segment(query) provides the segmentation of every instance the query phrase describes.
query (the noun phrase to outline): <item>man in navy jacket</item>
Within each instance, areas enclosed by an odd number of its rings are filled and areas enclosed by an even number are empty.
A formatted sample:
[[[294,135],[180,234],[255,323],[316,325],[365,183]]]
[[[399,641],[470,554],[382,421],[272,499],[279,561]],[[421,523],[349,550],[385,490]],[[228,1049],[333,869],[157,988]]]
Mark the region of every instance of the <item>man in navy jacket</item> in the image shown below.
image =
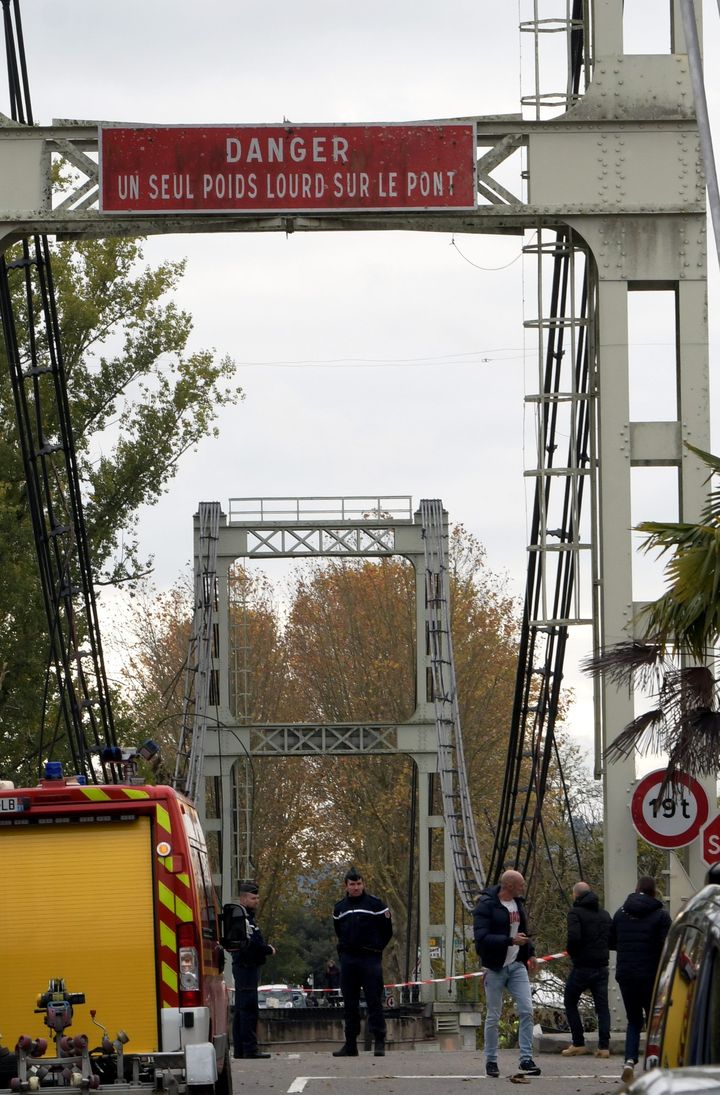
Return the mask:
[[[487,1007],[484,1034],[487,1076],[495,1078],[499,1077],[498,1056],[498,1027],[501,1016],[503,993],[508,990],[515,1003],[519,1018],[520,1071],[530,1075],[540,1075],[541,1071],[532,1058],[533,1010],[528,968],[535,969],[534,949],[529,933],[523,898],[525,881],[521,873],[514,870],[506,870],[501,877],[500,884],[485,888],[474,911],[474,933],[476,949],[485,969],[484,987]]]
[[[380,899],[366,892],[362,876],[352,867],[344,877],[345,895],[334,907],[333,922],[338,942],[337,948],[340,958],[340,987],[344,1003],[345,1044],[332,1054],[337,1057],[358,1055],[357,1038],[360,1031],[360,991],[364,989],[367,1008],[368,1026],[374,1038],[374,1056],[383,1056],[385,1052],[386,1024],[383,1009],[384,985],[382,967],[382,952],[392,936],[392,924],[390,910]]]

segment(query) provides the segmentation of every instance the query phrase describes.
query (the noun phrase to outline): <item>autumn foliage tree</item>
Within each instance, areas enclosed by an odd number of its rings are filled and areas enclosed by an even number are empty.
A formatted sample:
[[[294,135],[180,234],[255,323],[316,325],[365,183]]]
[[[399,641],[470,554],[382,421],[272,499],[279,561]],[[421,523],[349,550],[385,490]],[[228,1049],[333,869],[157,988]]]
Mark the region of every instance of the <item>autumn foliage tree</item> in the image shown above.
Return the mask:
[[[284,614],[274,604],[270,585],[241,573],[231,600],[231,660],[235,666],[234,709],[239,722],[245,713],[249,722],[342,722],[358,720],[399,723],[411,720],[415,696],[415,579],[412,567],[402,559],[311,562],[292,585]],[[392,906],[397,933],[388,956],[388,975],[398,977],[404,973],[405,927],[417,904],[417,889],[409,891],[413,781],[411,758],[394,755],[368,757],[252,758],[253,812],[253,855],[264,893],[263,923],[282,938],[287,889],[294,879],[314,877],[323,881],[308,889],[308,902],[315,915],[326,920],[333,902],[340,896],[342,872],[349,861],[361,866],[369,889],[380,893]],[[459,526],[452,535],[451,595],[455,657],[469,777],[481,843],[487,853],[502,776],[507,725],[512,703],[515,666],[516,605],[501,581],[488,568],[483,547]],[[161,684],[161,663],[153,656],[150,661]],[[168,634],[168,649],[177,661],[177,646]]]

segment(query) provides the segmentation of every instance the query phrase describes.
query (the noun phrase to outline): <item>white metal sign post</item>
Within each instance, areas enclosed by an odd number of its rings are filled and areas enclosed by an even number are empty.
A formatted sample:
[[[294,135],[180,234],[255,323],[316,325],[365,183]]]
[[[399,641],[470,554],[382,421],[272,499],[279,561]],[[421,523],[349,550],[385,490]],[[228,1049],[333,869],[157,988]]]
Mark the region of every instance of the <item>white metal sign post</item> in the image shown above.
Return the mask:
[[[687,846],[698,837],[708,818],[709,806],[705,790],[697,780],[684,773],[676,774],[674,787],[659,793],[667,774],[666,768],[649,773],[638,784],[631,798],[631,814],[633,823],[640,836],[653,846],[666,849],[675,849]]]

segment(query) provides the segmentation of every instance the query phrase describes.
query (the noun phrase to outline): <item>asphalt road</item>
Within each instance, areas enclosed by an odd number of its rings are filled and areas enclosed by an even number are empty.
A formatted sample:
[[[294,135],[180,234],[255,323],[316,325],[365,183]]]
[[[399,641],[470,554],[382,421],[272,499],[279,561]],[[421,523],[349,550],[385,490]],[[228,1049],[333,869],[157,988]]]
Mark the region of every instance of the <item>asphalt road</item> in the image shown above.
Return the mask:
[[[483,1054],[473,1051],[399,1050],[388,1052],[384,1058],[375,1058],[371,1053],[363,1052],[356,1058],[333,1058],[330,1052],[296,1052],[274,1053],[269,1060],[233,1061],[233,1086],[235,1095],[252,1091],[253,1095],[329,1095],[336,1092],[346,1095],[467,1095],[467,1084],[480,1085],[486,1095],[493,1089],[510,1094],[510,1083],[514,1092],[526,1091],[532,1095],[531,1088],[538,1095],[609,1095],[619,1089],[623,1058],[596,1059],[591,1056],[567,1059],[557,1054],[538,1054],[535,1059],[543,1073],[524,1084],[513,1083],[511,1077],[516,1074],[518,1063],[517,1051],[501,1051],[499,1058],[500,1078],[496,1080],[486,1078]]]

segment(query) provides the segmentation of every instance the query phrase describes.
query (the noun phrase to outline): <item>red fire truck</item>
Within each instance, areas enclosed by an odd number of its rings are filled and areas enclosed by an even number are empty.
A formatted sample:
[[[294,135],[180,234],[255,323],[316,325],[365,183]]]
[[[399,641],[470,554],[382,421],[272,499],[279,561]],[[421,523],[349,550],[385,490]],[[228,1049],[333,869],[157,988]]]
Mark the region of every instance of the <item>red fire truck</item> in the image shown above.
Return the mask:
[[[134,1078],[171,1089],[170,1077],[182,1088],[225,1095],[230,1091],[227,989],[222,975],[224,954],[219,942],[218,912],[203,834],[194,807],[170,787],[130,784],[91,784],[63,778],[55,765],[36,788],[0,788],[0,861],[6,878],[17,882],[0,888],[0,937],[3,941],[3,990],[0,996],[0,1032],[17,1054],[15,1089],[33,1090],[32,1069],[63,1073],[86,1037],[86,1067],[89,1087],[110,1079],[116,1084]],[[37,998],[61,982],[74,1010],[70,1041],[64,1027],[48,1022],[48,1007],[36,1007]],[[36,1054],[49,1029],[57,1044]],[[119,1033],[123,1075],[115,1076]]]

